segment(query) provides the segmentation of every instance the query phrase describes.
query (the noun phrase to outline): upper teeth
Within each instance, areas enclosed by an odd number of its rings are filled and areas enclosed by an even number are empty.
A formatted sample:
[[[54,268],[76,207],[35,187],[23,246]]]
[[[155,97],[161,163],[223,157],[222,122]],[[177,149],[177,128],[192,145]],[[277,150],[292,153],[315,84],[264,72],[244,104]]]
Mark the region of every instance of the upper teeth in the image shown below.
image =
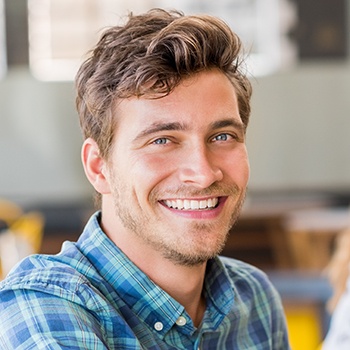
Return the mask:
[[[173,200],[165,200],[164,202],[166,206],[182,210],[195,210],[202,209],[213,208],[217,205],[218,201],[218,198],[209,198],[211,199],[201,200],[189,200],[187,199],[183,200],[179,199]]]

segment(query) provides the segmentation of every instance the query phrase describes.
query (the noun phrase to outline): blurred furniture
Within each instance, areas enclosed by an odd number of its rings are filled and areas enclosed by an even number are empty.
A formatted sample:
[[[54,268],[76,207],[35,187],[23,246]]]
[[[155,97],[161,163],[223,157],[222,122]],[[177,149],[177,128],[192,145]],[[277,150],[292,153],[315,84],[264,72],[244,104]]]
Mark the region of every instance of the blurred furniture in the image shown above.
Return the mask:
[[[289,195],[287,196],[265,196],[249,199],[238,221],[231,230],[222,254],[242,260],[264,269],[321,269],[325,267],[332,253],[334,239],[341,229],[350,224],[348,207],[335,207],[336,201],[328,196],[307,196]]]
[[[22,214],[22,210],[21,207],[11,201],[4,199],[0,199],[0,230],[8,227]]]
[[[350,226],[350,212],[349,208],[334,208],[323,208],[303,210],[297,210],[289,212],[285,215],[284,222],[284,229],[287,243],[292,260],[293,267],[297,269],[320,270],[324,269],[330,261],[333,253],[333,249],[335,240],[340,233]]]
[[[6,200],[0,200],[0,219],[3,224],[0,230],[0,278],[5,277],[12,267],[23,258],[29,255],[40,251],[44,228],[44,216],[39,212],[35,211],[31,211],[24,213],[22,209],[16,204]]]
[[[282,268],[289,268],[291,265],[291,259],[289,256],[289,248],[285,245],[286,241],[283,234],[283,217],[282,213],[252,213],[247,209],[232,229],[231,229],[224,249],[222,255],[232,257],[250,263],[263,269]]]
[[[43,237],[41,248],[41,253],[48,254],[55,254],[59,252],[64,241],[76,241],[82,232],[87,221],[94,210],[91,199],[85,199],[87,200],[77,202],[44,204],[44,205],[38,207],[45,218],[45,233]]]

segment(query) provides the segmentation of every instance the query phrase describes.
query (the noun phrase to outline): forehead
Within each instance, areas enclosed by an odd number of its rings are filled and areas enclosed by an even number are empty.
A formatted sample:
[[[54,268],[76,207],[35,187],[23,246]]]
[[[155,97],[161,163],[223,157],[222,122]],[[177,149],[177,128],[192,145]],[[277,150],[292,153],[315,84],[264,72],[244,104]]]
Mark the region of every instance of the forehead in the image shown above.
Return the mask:
[[[184,125],[200,127],[204,127],[209,124],[213,124],[216,120],[223,119],[234,119],[238,125],[241,121],[239,113],[236,91],[234,87],[228,78],[221,72],[214,70],[199,73],[182,81],[169,95],[160,98],[140,97],[142,98],[133,97],[119,101],[117,109],[115,110],[117,119],[118,129],[123,128],[133,129],[137,126],[142,129],[153,123],[162,122],[178,122]]]

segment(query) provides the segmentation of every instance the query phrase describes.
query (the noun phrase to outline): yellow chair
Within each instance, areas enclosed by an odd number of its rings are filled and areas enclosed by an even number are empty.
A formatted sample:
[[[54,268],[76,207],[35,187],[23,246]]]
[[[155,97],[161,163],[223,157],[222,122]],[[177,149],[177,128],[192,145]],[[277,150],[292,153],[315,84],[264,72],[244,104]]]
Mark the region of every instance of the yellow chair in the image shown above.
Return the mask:
[[[4,278],[12,267],[23,258],[31,254],[38,253],[41,246],[44,228],[44,219],[42,214],[34,211],[23,214],[20,210],[11,210],[6,212],[4,211],[1,213],[3,214],[0,218],[9,224],[7,229],[0,233],[0,278]],[[11,209],[16,209],[15,206]],[[7,208],[11,208],[8,205]]]
[[[42,214],[38,212],[28,212],[28,213],[24,214],[13,223],[10,227],[10,231],[22,238],[32,247],[34,253],[39,253],[42,241],[44,223],[44,219]]]
[[[8,200],[4,199],[0,199],[0,220],[4,221],[8,226],[9,226],[23,214],[22,210],[19,206],[12,202]]]
[[[291,347],[294,350],[321,350],[322,334],[319,318],[319,314],[316,307],[312,305],[299,305],[295,307],[286,307],[285,309]]]

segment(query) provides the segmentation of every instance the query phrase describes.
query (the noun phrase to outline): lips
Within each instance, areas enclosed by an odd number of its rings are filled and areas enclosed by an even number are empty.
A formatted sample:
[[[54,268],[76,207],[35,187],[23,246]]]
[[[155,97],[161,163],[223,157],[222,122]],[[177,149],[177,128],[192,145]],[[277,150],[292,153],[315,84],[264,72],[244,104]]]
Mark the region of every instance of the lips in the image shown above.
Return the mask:
[[[167,207],[179,210],[206,210],[215,208],[218,204],[219,203],[219,199],[220,198],[216,197],[215,198],[211,198],[198,200],[188,199],[184,199],[164,200],[163,202]]]

